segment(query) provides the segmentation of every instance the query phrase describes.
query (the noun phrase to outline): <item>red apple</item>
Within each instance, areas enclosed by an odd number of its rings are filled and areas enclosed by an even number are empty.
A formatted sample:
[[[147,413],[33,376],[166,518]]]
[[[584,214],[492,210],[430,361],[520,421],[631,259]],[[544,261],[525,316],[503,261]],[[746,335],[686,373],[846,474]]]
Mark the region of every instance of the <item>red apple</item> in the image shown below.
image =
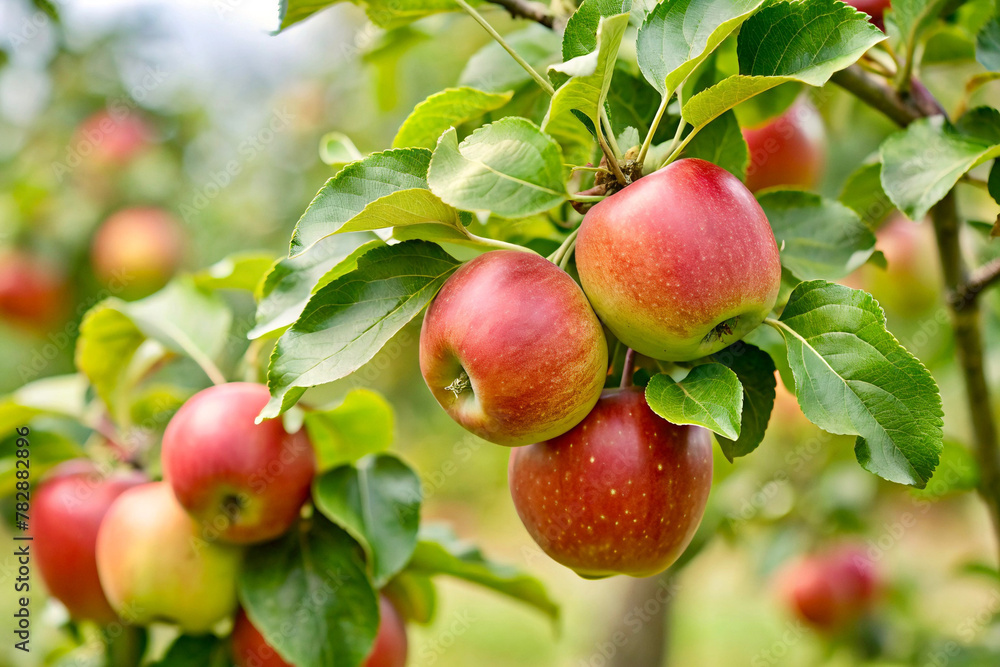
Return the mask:
[[[891,0],[845,0],[848,4],[869,15],[871,23],[880,29],[884,31],[884,14],[886,10],[890,8]]]
[[[509,485],[516,510],[531,536],[550,557],[587,578],[623,574],[639,577],[651,576],[669,567],[689,544],[703,516],[712,481],[712,442],[709,432],[701,427],[673,425],[651,411],[640,388],[606,391],[587,418],[568,433],[548,441],[512,451],[509,466]]]
[[[398,613],[388,599],[380,595],[379,604],[381,620],[371,654],[366,660],[363,667],[405,667],[407,654],[407,641],[405,625]],[[259,631],[255,628],[241,608],[237,616],[231,638],[233,656],[236,667],[291,667],[266,641]]]
[[[126,113],[112,114],[105,110],[101,110],[94,113],[82,122],[78,129],[74,143],[77,153],[83,156],[90,156],[101,163],[125,164],[149,145],[152,130],[143,119],[134,113]]]
[[[38,329],[46,329],[57,323],[66,313],[67,300],[66,295],[67,285],[61,268],[40,258],[21,251],[9,251],[0,256],[0,315],[19,324]]]
[[[808,189],[814,189],[818,183],[826,161],[826,146],[825,131],[821,116],[811,102],[805,99],[800,99],[781,115],[757,127],[744,128],[742,132],[748,146],[750,158],[747,171],[746,185],[753,192],[778,186]]]
[[[113,608],[129,623],[143,625],[158,621],[177,623],[185,632],[194,634],[208,632],[220,621],[231,614],[236,606],[236,582],[241,560],[241,550],[233,546],[205,541],[202,530],[177,502],[168,484],[158,481],[124,491],[110,507],[99,529],[96,549],[98,570],[102,587]]]
[[[690,360],[709,355],[735,342],[758,326],[769,313],[778,295],[781,272],[777,246],[766,216],[748,189],[731,173],[700,159],[681,159],[635,182],[591,208],[581,225],[576,248],[576,261],[583,288],[600,317],[619,340],[641,354],[660,360]]]
[[[484,254],[463,265],[450,277],[428,309],[420,336],[420,369],[434,397],[455,421],[476,435],[497,444],[515,446],[541,441],[566,432],[584,418],[600,396],[607,370],[607,346],[602,327],[582,291],[568,274],[533,252],[495,251]]]
[[[785,572],[782,585],[784,595],[795,614],[804,622],[821,631],[833,631],[841,629],[857,620],[870,609],[877,597],[880,584],[878,575],[872,563],[859,547],[842,547],[823,554],[808,556],[794,564]]]
[[[147,295],[163,286],[179,268],[184,250],[185,236],[180,223],[167,212],[156,208],[142,207],[121,210],[107,219],[96,232],[91,249],[91,260],[98,279],[120,296],[131,298]]]
[[[209,530],[229,542],[245,544],[270,540],[286,532],[299,516],[301,506],[309,496],[311,484],[316,471],[315,453],[304,429],[292,434],[285,432],[281,418],[255,424],[255,419],[270,398],[267,387],[253,383],[229,383],[208,388],[191,397],[175,414],[165,430],[162,446],[162,462],[165,478],[170,484],[180,504]]]
[[[33,550],[40,574],[50,594],[62,602],[74,619],[86,619],[104,623],[112,622],[116,617],[101,588],[96,561],[97,534],[102,520],[114,500],[127,489],[148,482],[146,476],[137,471],[115,473],[104,477],[94,464],[84,458],[62,463],[50,471],[37,486],[32,499],[30,528],[34,537]]]

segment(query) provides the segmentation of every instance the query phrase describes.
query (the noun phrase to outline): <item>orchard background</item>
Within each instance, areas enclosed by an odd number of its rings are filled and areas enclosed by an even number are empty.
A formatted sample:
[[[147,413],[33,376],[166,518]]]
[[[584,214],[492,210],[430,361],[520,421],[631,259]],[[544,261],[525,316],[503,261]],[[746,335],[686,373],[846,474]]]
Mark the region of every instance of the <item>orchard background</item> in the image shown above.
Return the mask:
[[[409,665],[1000,665],[998,541],[1000,466],[997,438],[1000,333],[997,235],[1000,139],[1000,26],[991,0],[898,2],[879,27],[835,1],[618,3],[587,0],[575,18],[573,2],[474,4],[418,0],[348,4],[255,1],[125,2],[10,0],[0,8],[0,312],[0,508],[0,543],[15,544],[16,426],[31,426],[31,483],[60,461],[87,456],[102,468],[134,466],[159,479],[162,430],[182,403],[217,381],[271,381],[272,396],[315,406],[312,434],[322,472],[353,469],[362,455],[397,456],[415,471],[389,540],[365,533],[369,587],[394,579],[408,622]],[[747,415],[762,408],[730,381],[720,395],[688,383],[703,412],[661,397],[657,412],[716,430],[713,485],[700,530],[679,561],[658,577],[586,580],[544,555],[519,520],[506,482],[510,449],[477,438],[450,419],[424,385],[418,361],[421,317],[388,323],[386,344],[342,353],[316,379],[289,370],[297,324],[276,342],[301,313],[330,303],[304,303],[335,255],[384,248],[387,271],[398,240],[440,245],[462,262],[496,246],[523,245],[574,270],[571,235],[605,183],[647,176],[671,157],[701,157],[733,172],[755,190],[796,123],[826,138],[803,147],[786,171],[816,195],[757,193],[779,240],[783,271],[776,318],[800,281],[831,280],[874,295],[896,340],[931,372],[933,383],[880,388],[921,418],[912,439],[890,437],[887,457],[854,455],[859,435],[874,441],[869,427],[809,414],[840,436],[815,427],[779,378],[766,432]],[[16,560],[3,554],[0,564],[0,665],[140,664],[125,639],[147,635],[127,621],[115,629],[72,620],[32,570],[30,655],[13,649]],[[846,576],[821,564],[847,549],[874,583],[863,604],[804,622],[788,591],[806,580],[844,592]],[[144,665],[228,665],[225,621],[211,635],[187,643],[169,622],[150,627]],[[462,189],[461,159],[475,164],[464,140],[482,126],[511,132],[480,131],[482,157],[526,186],[500,199],[488,187]],[[369,649],[375,626],[369,612],[332,604],[331,613],[355,619],[330,650],[346,665]],[[639,357],[634,381],[664,390],[684,385],[687,367]],[[792,371],[775,321],[749,335],[789,382]],[[840,327],[882,350],[894,348],[870,307],[863,333],[842,320],[821,321],[819,335]],[[390,147],[430,159],[430,173],[408,174],[377,162]],[[516,148],[541,140],[555,171],[502,160]],[[776,133],[751,163],[742,132],[779,117]],[[438,208],[396,196],[394,215],[369,206],[400,191],[431,193]],[[334,248],[309,267],[283,260],[309,246],[302,238]],[[273,595],[260,575],[242,589],[246,606]],[[626,354],[612,339],[610,386],[618,384]],[[484,27],[494,30],[542,79],[520,67]],[[357,161],[358,189],[330,178]],[[405,227],[430,206],[445,224]],[[884,426],[885,398],[860,410]],[[287,645],[297,655],[325,642],[313,636]],[[496,564],[455,546],[442,524]],[[125,327],[136,347],[113,347],[115,327]],[[322,513],[330,517],[333,492],[313,492]],[[802,19],[781,42],[767,28]],[[845,343],[846,376],[864,354]],[[278,547],[249,547],[258,566]],[[727,96],[705,91],[739,74]],[[824,288],[834,307],[854,292]],[[357,232],[327,237],[349,219]],[[417,508],[423,531],[413,559]],[[274,624],[293,607],[268,611]],[[622,174],[601,152],[622,158]],[[257,569],[281,579],[281,566]]]

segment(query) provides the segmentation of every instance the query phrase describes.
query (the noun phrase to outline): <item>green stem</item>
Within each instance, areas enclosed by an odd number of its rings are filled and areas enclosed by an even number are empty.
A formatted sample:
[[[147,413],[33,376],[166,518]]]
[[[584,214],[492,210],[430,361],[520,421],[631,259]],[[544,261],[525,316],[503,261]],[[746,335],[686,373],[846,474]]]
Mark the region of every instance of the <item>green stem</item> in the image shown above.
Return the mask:
[[[551,96],[555,93],[554,89],[550,83],[546,80],[506,42],[500,34],[487,22],[485,18],[481,15],[464,0],[455,0],[455,2],[485,29],[493,39],[497,41],[514,59],[536,82],[543,90]]]
[[[663,97],[642,145],[637,161],[640,165],[644,163],[645,159],[659,125],[672,97],[672,92],[668,91]]]
[[[607,197],[603,195],[589,195],[573,194],[569,196],[572,201],[583,202],[594,202],[592,203],[600,202]]]
[[[622,153],[619,147],[609,118],[608,119],[606,108],[601,104],[600,119],[606,129],[608,140],[611,147],[616,158],[621,158]]]
[[[501,249],[532,253],[538,254],[531,249],[521,245],[481,236],[476,235],[467,231],[465,233],[469,240],[476,244]]]
[[[575,243],[579,232],[579,226],[576,229],[572,231],[562,243],[547,259],[552,262],[560,266],[564,258],[572,247],[575,247]]]

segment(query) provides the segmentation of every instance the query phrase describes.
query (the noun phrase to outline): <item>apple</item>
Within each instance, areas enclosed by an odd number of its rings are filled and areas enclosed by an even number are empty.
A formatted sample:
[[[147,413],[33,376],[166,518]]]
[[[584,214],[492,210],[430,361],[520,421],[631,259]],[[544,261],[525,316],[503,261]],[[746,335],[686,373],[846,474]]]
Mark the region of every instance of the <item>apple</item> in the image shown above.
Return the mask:
[[[163,286],[173,275],[180,265],[184,249],[185,240],[182,226],[173,216],[161,209],[149,207],[135,207],[121,210],[109,217],[98,229],[91,247],[91,260],[95,273],[100,281],[124,298],[135,298],[148,295]]]
[[[299,516],[301,507],[308,497],[316,469],[315,453],[304,429],[290,435],[279,418],[255,424],[255,419],[270,398],[268,389],[262,384],[237,382],[213,386],[199,392],[182,405],[169,422],[163,437],[161,455],[164,475],[181,505],[206,528],[228,542],[247,544],[270,540],[286,532]]]
[[[152,129],[141,117],[134,113],[124,114],[117,116],[103,109],[92,114],[83,121],[78,128],[74,144],[79,155],[89,156],[101,163],[108,163],[121,165],[128,162],[149,145]]]
[[[455,421],[479,437],[506,446],[524,445],[561,435],[582,420],[596,403],[604,384],[609,356],[603,329],[582,291],[567,273],[535,253],[503,250],[485,253],[461,266],[447,281],[427,310],[420,336],[420,366],[425,382],[439,403]]]
[[[672,564],[688,546],[702,518],[712,482],[712,439],[704,427],[672,425],[649,409],[642,389],[627,388],[606,391],[590,414],[570,432],[551,440],[512,451],[508,469],[509,486],[515,507],[530,535],[550,557],[588,579],[622,573],[640,578],[657,574]]]
[[[583,288],[599,317],[622,343],[653,359],[675,361],[691,360],[709,355],[737,341],[759,325],[775,305],[780,283],[781,271],[777,246],[766,216],[751,193],[732,173],[701,159],[681,159],[633,183],[591,208],[582,221],[574,254]]]
[[[885,30],[884,21],[884,14],[886,10],[890,8],[891,0],[846,0],[848,4],[861,11],[869,15],[871,23],[883,31]]]
[[[169,485],[164,482],[154,482],[132,488],[122,493],[110,507],[99,529],[96,550],[98,571],[103,589],[111,605],[126,622],[142,625],[160,621],[176,623],[183,631],[194,634],[208,632],[221,620],[231,615],[236,606],[236,583],[242,552],[238,547],[203,540],[201,529],[176,500]]]
[[[856,621],[870,609],[877,598],[880,586],[880,578],[872,562],[860,547],[842,546],[825,553],[808,556],[793,564],[784,574],[782,585],[783,593],[791,609],[802,621],[819,630],[826,631],[836,631]]]
[[[61,268],[38,257],[19,250],[10,250],[0,255],[0,314],[6,319],[31,328],[46,329],[57,323],[66,313],[66,282]]]
[[[405,667],[407,654],[407,641],[405,625],[397,611],[385,596],[379,595],[380,623],[372,651],[362,667]],[[241,608],[236,618],[231,638],[233,656],[236,667],[291,667],[267,642]]]
[[[117,472],[105,477],[89,460],[77,459],[62,463],[49,471],[36,488],[32,498],[30,527],[34,538],[33,551],[42,579],[51,595],[62,602],[75,620],[87,619],[107,624],[117,618],[101,587],[96,560],[97,535],[101,522],[114,500],[128,489],[148,482],[148,478],[138,471]]]
[[[753,192],[778,186],[813,189],[818,183],[826,161],[826,144],[825,131],[821,116],[811,102],[801,98],[782,114],[756,127],[744,128],[742,132],[748,146],[750,157],[747,172],[746,185]]]

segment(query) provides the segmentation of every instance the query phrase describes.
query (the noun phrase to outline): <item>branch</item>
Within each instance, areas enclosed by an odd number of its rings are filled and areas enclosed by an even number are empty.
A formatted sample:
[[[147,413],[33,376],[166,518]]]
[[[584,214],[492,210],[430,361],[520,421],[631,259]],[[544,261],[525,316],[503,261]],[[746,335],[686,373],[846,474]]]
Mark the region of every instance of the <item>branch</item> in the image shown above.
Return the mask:
[[[910,93],[904,94],[900,93],[886,83],[869,74],[860,66],[855,64],[834,74],[831,80],[886,116],[899,125],[904,127],[921,118],[936,115],[947,115],[944,109],[923,85],[917,80],[912,80]]]
[[[554,28],[556,18],[552,15],[547,13],[543,5],[525,0],[490,0],[492,3],[502,7],[508,11],[513,18],[525,18],[536,22],[550,29]]]
[[[951,300],[953,306],[958,310],[964,310],[975,301],[980,292],[1000,281],[1000,258],[997,258],[974,271],[966,282],[956,290]]]

